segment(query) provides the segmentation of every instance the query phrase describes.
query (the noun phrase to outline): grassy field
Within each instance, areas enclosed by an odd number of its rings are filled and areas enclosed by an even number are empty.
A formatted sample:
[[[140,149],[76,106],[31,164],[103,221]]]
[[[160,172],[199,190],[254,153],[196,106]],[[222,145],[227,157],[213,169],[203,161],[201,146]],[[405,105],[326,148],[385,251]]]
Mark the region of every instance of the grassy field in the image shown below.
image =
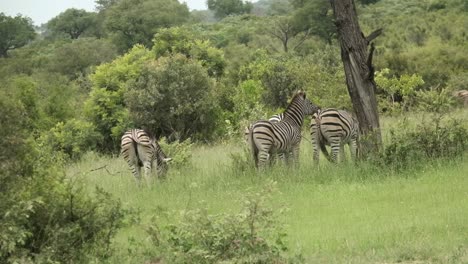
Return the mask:
[[[333,166],[323,161],[318,169],[311,163],[311,147],[309,141],[304,141],[301,156],[301,167],[294,169],[278,167],[260,175],[250,170],[237,171],[232,168],[231,153],[242,153],[242,144],[225,143],[212,146],[198,146],[194,148],[191,168],[172,169],[166,182],[157,182],[152,188],[138,188],[125,162],[120,158],[101,157],[91,153],[68,169],[68,176],[83,179],[91,191],[98,185],[119,198],[128,207],[139,209],[141,213],[141,223],[123,229],[117,236],[116,243],[120,249],[112,261],[132,263],[142,263],[146,260],[143,252],[149,245],[144,229],[160,205],[176,212],[187,208],[197,208],[203,200],[213,213],[240,210],[240,200],[247,189],[259,189],[271,180],[275,180],[280,191],[274,195],[274,206],[286,205],[289,209],[282,217],[288,235],[287,239],[292,254],[300,251],[308,263],[468,263],[468,156],[453,160],[427,163],[421,168],[398,173],[363,164],[358,166],[348,163]],[[395,123],[390,118],[381,122],[385,125]],[[128,248],[134,248],[130,254]]]

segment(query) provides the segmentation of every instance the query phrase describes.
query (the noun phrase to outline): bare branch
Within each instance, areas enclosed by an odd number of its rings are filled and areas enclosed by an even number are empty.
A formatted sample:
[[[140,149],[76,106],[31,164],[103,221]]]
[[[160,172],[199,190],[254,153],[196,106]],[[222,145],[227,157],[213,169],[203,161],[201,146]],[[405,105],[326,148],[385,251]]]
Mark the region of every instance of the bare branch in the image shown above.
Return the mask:
[[[378,29],[374,31],[368,36],[367,35],[366,39],[368,45],[369,43],[380,35],[382,34],[383,30],[383,28],[379,28],[381,29]]]

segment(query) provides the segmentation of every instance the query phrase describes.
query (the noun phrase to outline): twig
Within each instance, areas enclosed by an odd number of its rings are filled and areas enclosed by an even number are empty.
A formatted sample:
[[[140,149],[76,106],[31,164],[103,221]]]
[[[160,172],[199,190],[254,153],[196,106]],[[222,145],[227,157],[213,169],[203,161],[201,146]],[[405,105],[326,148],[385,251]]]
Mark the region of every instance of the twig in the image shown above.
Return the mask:
[[[89,172],[97,171],[98,170],[105,169],[107,173],[111,175],[115,175],[115,173],[111,173],[107,168],[107,165],[104,165],[104,166],[90,170]]]

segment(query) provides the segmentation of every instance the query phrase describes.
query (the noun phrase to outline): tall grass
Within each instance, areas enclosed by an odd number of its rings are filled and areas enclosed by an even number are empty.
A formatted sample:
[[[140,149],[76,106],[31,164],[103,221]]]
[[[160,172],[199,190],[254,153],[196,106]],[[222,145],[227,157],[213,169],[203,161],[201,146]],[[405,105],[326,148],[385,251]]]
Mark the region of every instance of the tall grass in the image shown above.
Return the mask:
[[[225,143],[212,146],[198,146],[193,150],[192,165],[177,170],[171,169],[166,180],[158,182],[150,188],[138,188],[125,162],[117,157],[104,157],[91,153],[68,168],[68,175],[84,180],[89,187],[100,186],[122,200],[126,206],[139,210],[141,222],[122,230],[116,240],[117,247],[121,249],[110,262],[141,263],[151,258],[151,248],[144,230],[153,215],[159,214],[161,206],[168,209],[168,221],[175,219],[180,210],[199,207],[202,202],[214,213],[225,212],[237,212],[240,207],[240,199],[247,189],[259,189],[269,180],[277,181],[280,192],[274,195],[274,204],[279,207],[285,204],[290,210],[280,219],[285,223],[291,252],[302,252],[306,263],[350,263],[403,262],[468,263],[468,157],[428,162],[414,170],[410,168],[403,172],[396,172],[366,163],[355,165],[350,162],[333,166],[323,159],[318,169],[312,163],[311,146],[309,141],[303,140],[300,165],[297,169],[278,166],[259,174],[254,169],[236,170],[231,155],[242,156],[244,146],[240,143]],[[384,131],[397,122],[393,120],[383,120]]]

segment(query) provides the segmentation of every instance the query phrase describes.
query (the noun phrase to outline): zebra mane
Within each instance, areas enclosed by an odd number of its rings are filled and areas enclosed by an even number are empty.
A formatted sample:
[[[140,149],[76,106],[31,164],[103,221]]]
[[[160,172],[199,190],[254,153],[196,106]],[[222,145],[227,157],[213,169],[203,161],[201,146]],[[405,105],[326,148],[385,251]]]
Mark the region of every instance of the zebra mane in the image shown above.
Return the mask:
[[[296,93],[291,100],[291,101],[283,113],[286,114],[288,111],[292,106],[295,101],[300,100],[297,98],[300,98],[302,100],[306,98],[306,95],[304,91],[300,90],[296,92]]]

